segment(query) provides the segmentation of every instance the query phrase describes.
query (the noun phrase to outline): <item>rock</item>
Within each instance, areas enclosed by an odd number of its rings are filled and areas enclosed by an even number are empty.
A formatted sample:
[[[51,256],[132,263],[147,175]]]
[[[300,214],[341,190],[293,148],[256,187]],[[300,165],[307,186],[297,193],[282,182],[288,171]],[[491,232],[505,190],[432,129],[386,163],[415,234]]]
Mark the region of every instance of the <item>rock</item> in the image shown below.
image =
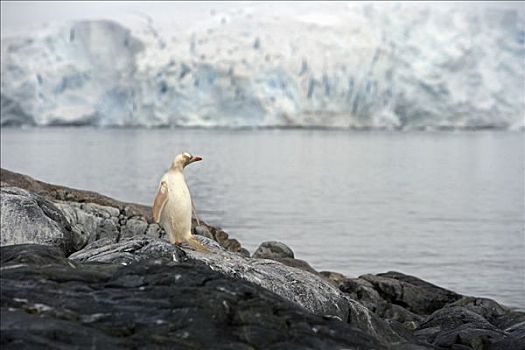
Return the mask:
[[[206,225],[200,225],[195,227],[194,228],[194,234],[199,235],[206,237],[210,239],[214,239],[213,235]]]
[[[519,312],[515,312],[499,304],[493,300],[486,298],[465,297],[465,296],[455,302],[447,305],[444,307],[453,307],[460,306],[479,315],[495,326],[501,329],[505,329],[514,324],[525,321],[525,313]]]
[[[358,349],[386,349],[377,340],[345,322],[314,315],[266,290],[243,280],[232,279],[212,270],[204,264],[179,263],[163,258],[130,263],[127,267],[116,263],[97,264],[76,262],[72,267],[64,257],[53,257],[52,246],[33,250],[34,259],[39,264],[13,265],[11,261],[2,261],[1,288],[1,343],[3,349],[20,348],[65,348],[78,347],[123,349],[141,348],[288,349]],[[16,255],[15,246],[1,247],[1,257]],[[48,260],[45,267],[41,267],[43,261]]]
[[[333,284],[338,287],[346,280],[347,280],[347,277],[342,274],[337,272],[327,271],[322,271],[318,273],[324,278],[329,281]]]
[[[62,212],[70,226],[73,233],[74,245],[73,251],[77,251],[86,245],[99,239],[109,238],[116,242],[123,238],[139,235],[148,235],[160,238],[167,238],[164,230],[152,222],[150,207],[137,204],[121,202],[94,192],[78,190],[56,185],[49,184],[34,179],[28,176],[12,172],[5,169],[0,169],[0,187],[9,187],[14,186],[39,195],[55,205]],[[208,231],[217,242],[227,249],[242,254],[246,254],[241,245],[237,240],[229,238],[228,234],[222,230],[210,226],[200,220],[200,232]],[[197,221],[193,218],[192,222],[195,226]]]
[[[489,350],[507,350],[512,349],[521,350],[525,349],[525,320],[512,326],[504,330],[508,335],[508,336],[489,345]],[[523,317],[525,314],[521,313]]]
[[[219,271],[228,276],[239,278],[255,283],[293,302],[318,315],[330,315],[337,316],[341,319],[346,319],[348,314],[348,302],[341,292],[325,281],[318,277],[294,268],[290,268],[278,262],[267,260],[249,259],[222,249],[218,246],[213,247],[214,242],[201,236],[195,236],[201,242],[213,250],[213,254],[200,253],[184,248],[187,254],[192,260],[202,262],[214,270]],[[162,257],[170,259],[173,253],[180,249],[166,241],[148,236],[135,236],[115,244],[110,240],[100,240],[88,246],[82,250],[70,256],[72,260],[83,262],[124,262],[141,261],[149,257],[157,258]],[[144,253],[145,247],[150,247],[148,251]]]
[[[480,349],[489,344],[504,339],[507,335],[504,331],[497,328],[481,316],[461,306],[454,306],[444,308],[436,311],[421,323],[414,334],[419,339],[437,346],[449,348],[455,345],[462,345],[469,346],[474,349]]]
[[[243,248],[241,248],[241,251],[240,249],[239,254],[243,256],[248,258],[250,257],[250,253],[247,249]]]
[[[347,278],[339,287],[340,290],[346,293],[353,299],[358,301],[366,307],[372,311],[381,315],[386,308],[388,304],[381,296],[375,288],[373,284],[364,279],[360,278]]]
[[[66,259],[63,251],[59,248],[50,246],[35,244],[18,244],[9,246],[9,249],[3,249],[0,257],[2,266],[10,266],[29,265],[44,266],[48,264],[59,264],[71,266],[74,266],[73,263]]]
[[[297,268],[302,270],[308,272],[318,275],[318,272],[309,264],[305,261],[300,259],[288,258],[276,258],[272,260],[274,260],[282,263],[287,266]]]
[[[110,238],[113,242],[117,242],[120,238],[120,228],[118,216],[118,210],[112,207],[101,206],[93,203],[82,203],[58,201],[54,203],[64,214],[71,227],[80,234],[80,248],[99,239]]]
[[[121,203],[93,194],[41,183],[29,178],[8,174],[8,182],[1,178],[2,204],[2,240],[20,235],[12,232],[34,233],[27,242],[45,240],[50,232],[59,239],[47,245],[31,244],[9,245],[2,248],[1,348],[70,348],[72,344],[117,348],[277,348],[353,348],[426,349],[435,347],[457,349],[525,349],[525,314],[508,309],[489,299],[462,296],[414,277],[395,272],[351,278],[332,272],[317,273],[307,262],[293,258],[292,250],[279,242],[265,242],[254,255],[268,258],[250,258],[247,251],[224,231],[201,222],[194,228],[195,238],[210,249],[209,253],[200,253],[183,244],[180,248],[169,243],[163,230],[135,210],[132,204]],[[46,197],[5,185],[17,183],[37,190]],[[49,227],[41,237],[40,227]],[[4,228],[4,215],[9,225]]]
[[[217,242],[221,243],[228,239],[228,234],[222,230],[215,230],[214,234],[214,238]]]
[[[384,300],[401,306],[414,313],[422,315],[427,315],[441,308],[445,305],[461,298],[461,296],[453,292],[427,282],[415,277],[396,272],[388,272],[383,274],[373,275],[364,275],[359,278],[368,281]]]
[[[163,240],[146,236],[136,236],[117,243],[97,241],[69,257],[75,261],[80,262],[130,263],[143,261],[149,258],[157,258],[172,259],[174,253],[179,256],[175,261],[192,261],[197,264],[203,264],[227,276],[248,281],[273,292],[287,300],[296,304],[311,312],[320,316],[329,317],[344,321],[354,318],[353,325],[367,334],[370,334],[387,344],[404,340],[389,325],[362,306],[350,301],[328,282],[319,277],[295,268],[291,268],[275,261],[246,258],[226,250],[215,242],[202,236],[195,235],[198,240],[212,250],[212,253],[199,253],[187,248],[180,249]]]
[[[288,258],[294,258],[294,254],[292,250],[286,245],[284,243],[271,241],[261,243],[257,250],[253,254],[253,258],[265,259]]]
[[[157,224],[149,224],[145,232],[145,235],[157,238],[160,238],[166,235],[163,229]]]
[[[40,196],[15,187],[3,187],[0,189],[1,213],[1,239],[0,241],[2,246],[15,244],[30,243],[36,243],[53,246],[60,248],[63,253],[67,255],[80,248],[79,239],[72,230],[66,219],[60,210],[50,202]]]
[[[101,239],[89,245],[84,249],[69,256],[71,260],[82,262],[95,262],[114,263],[129,264],[133,262],[138,262],[151,259],[162,258],[181,262],[187,260],[185,252],[178,247],[164,240],[145,236],[134,236],[122,240],[118,243],[114,243],[111,239]]]
[[[405,339],[386,322],[359,303],[349,299],[350,308],[349,306],[349,313],[347,321],[350,325],[353,325],[358,328],[377,339],[384,344],[394,345],[394,344],[403,342]]]
[[[125,221],[125,226],[121,228],[120,239],[129,237],[145,235],[149,225],[142,217],[133,217]]]
[[[60,201],[97,204],[102,206],[114,208],[118,210],[127,210],[127,216],[139,215],[144,217],[151,223],[151,208],[147,206],[136,204],[121,202],[106,196],[93,192],[74,189],[63,186],[54,185],[39,181],[28,176],[14,172],[1,168],[0,173],[1,183],[2,187],[11,186],[21,188],[33,193],[35,193],[51,201]]]

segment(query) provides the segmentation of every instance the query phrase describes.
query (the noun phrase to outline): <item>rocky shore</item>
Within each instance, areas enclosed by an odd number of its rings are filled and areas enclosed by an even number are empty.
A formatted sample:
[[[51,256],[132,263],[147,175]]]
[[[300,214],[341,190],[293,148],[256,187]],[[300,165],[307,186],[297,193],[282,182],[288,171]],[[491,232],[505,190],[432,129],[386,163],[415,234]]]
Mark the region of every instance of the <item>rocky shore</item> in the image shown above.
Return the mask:
[[[149,207],[120,201],[95,193],[49,184],[3,169],[1,173],[1,329],[0,343],[3,349],[47,348],[68,349],[78,348],[265,349],[525,349],[525,313],[509,309],[490,299],[465,296],[439,287],[415,277],[393,272],[351,278],[335,272],[317,271],[306,262],[295,258],[293,250],[280,242],[265,242],[251,255],[241,244],[219,228],[194,221],[193,230],[201,242],[212,250],[206,254],[171,245],[158,225],[152,223]]]

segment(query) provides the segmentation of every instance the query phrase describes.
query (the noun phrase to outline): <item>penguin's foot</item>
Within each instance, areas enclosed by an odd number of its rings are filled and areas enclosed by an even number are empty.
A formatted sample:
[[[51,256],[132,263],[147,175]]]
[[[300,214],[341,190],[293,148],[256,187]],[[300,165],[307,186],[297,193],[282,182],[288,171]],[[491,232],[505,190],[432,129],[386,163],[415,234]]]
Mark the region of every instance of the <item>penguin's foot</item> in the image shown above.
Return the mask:
[[[190,237],[186,242],[189,245],[194,249],[199,252],[208,253],[212,252],[211,251],[196,239],[194,237]]]

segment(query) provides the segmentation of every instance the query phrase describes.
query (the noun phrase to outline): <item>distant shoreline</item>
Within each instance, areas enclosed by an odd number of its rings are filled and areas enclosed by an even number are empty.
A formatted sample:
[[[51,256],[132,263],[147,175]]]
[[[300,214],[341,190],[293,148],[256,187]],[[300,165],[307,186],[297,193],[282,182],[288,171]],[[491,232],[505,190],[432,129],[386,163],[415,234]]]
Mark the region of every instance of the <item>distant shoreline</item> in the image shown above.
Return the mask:
[[[317,130],[326,131],[351,132],[398,132],[402,133],[421,132],[482,132],[486,131],[509,132],[525,132],[525,127],[516,128],[512,128],[493,126],[471,127],[439,127],[401,128],[395,128],[347,127],[313,126],[199,126],[173,125],[151,126],[138,126],[128,125],[124,126],[112,125],[104,126],[85,124],[73,124],[39,125],[2,125],[0,129],[81,129],[122,130],[146,130],[150,129],[161,130],[168,130],[172,129],[181,130],[215,130],[240,131],[251,130],[255,131],[260,130],[300,130],[313,131]]]

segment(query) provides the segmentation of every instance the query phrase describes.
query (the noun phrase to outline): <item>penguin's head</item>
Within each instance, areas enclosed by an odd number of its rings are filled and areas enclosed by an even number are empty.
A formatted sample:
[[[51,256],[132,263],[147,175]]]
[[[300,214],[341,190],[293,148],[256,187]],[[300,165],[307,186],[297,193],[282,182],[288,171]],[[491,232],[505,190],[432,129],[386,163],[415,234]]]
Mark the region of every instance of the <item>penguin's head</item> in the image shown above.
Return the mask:
[[[186,166],[194,162],[202,160],[202,158],[197,156],[193,156],[187,152],[183,152],[175,157],[172,164],[172,168],[178,169],[182,169]]]

